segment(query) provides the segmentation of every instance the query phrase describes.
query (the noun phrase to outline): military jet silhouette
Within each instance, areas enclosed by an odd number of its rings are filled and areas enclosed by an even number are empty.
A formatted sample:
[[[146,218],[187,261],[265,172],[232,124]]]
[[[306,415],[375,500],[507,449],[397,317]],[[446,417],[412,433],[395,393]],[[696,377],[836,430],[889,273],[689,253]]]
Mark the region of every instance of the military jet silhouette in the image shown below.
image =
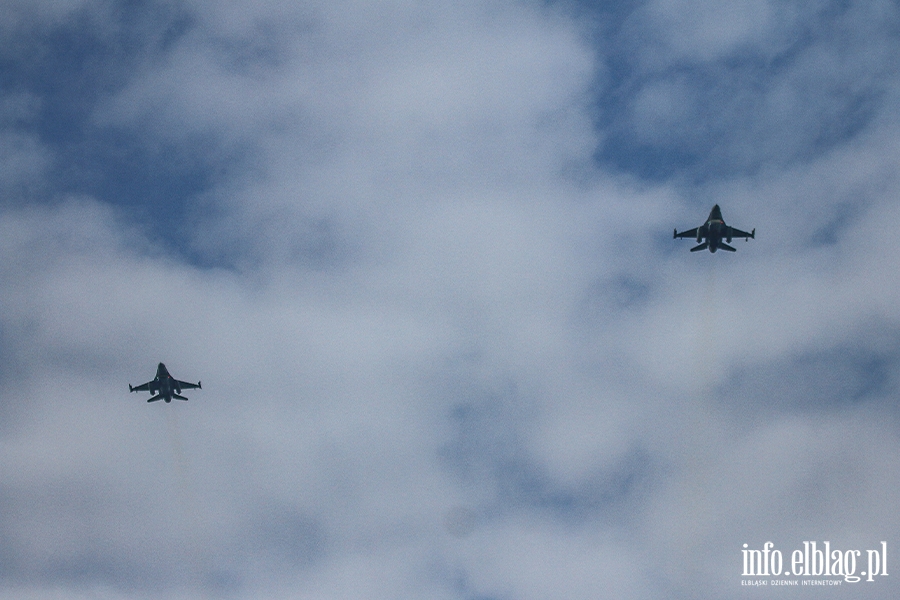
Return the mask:
[[[130,392],[146,391],[156,395],[150,398],[147,402],[153,402],[161,399],[168,403],[174,398],[181,400],[188,401],[186,397],[179,395],[183,389],[202,389],[201,382],[195,384],[174,379],[168,372],[166,367],[163,363],[159,363],[156,376],[152,381],[133,387],[129,384],[129,388]]]
[[[703,250],[708,248],[711,253],[715,253],[719,248],[735,253],[735,248],[729,245],[733,238],[755,239],[755,228],[749,233],[730,226],[726,225],[722,217],[720,207],[716,204],[712,209],[706,222],[699,227],[678,233],[676,228],[673,233],[673,239],[680,238],[695,238],[699,245],[691,248],[691,252]],[[723,242],[723,237],[727,243]]]

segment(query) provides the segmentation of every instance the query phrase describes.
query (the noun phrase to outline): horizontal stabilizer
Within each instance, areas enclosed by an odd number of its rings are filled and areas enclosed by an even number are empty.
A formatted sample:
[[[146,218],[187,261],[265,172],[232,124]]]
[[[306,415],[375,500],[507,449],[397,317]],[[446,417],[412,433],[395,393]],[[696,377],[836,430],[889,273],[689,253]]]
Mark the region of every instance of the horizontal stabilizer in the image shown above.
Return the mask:
[[[736,250],[735,248],[723,242],[720,242],[718,246],[720,248],[731,252],[735,252]]]
[[[157,395],[147,400],[148,403],[151,402],[157,401],[161,399],[162,399],[162,395]]]
[[[708,242],[705,242],[701,244],[690,249],[692,250],[689,251],[693,252],[700,251],[708,248],[709,244]]]
[[[173,398],[181,400],[186,401],[189,399],[185,397],[174,393],[172,395]]]

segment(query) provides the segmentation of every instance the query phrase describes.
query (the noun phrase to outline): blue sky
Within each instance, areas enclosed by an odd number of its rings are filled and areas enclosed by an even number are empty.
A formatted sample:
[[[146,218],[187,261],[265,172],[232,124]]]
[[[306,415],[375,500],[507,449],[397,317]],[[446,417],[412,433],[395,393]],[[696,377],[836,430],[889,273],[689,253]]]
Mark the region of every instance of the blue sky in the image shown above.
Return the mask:
[[[0,14],[0,382],[0,598],[431,598],[497,600],[564,598],[743,598],[780,592],[741,587],[741,548],[771,541],[787,555],[810,539],[844,549],[896,548],[900,479],[897,398],[900,327],[896,249],[900,8],[895,2],[649,1],[641,2],[282,2],[275,0],[38,3],[9,0]],[[697,226],[717,202],[729,224],[758,233],[733,254],[692,253],[668,232]],[[149,404],[126,388],[150,380],[160,360],[180,379],[204,382],[187,403]],[[840,598],[893,598],[893,575],[828,591]],[[810,598],[821,589],[783,591]]]

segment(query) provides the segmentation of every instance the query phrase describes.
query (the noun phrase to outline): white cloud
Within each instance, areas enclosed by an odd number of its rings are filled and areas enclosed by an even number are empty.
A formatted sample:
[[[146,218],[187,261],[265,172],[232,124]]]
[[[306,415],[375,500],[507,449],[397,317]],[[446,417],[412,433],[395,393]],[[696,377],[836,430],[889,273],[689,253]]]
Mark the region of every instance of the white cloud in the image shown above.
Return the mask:
[[[706,60],[715,60],[739,50],[763,48],[769,52],[781,50],[792,41],[787,34],[796,25],[797,11],[789,5],[762,0],[740,0],[729,2],[689,2],[678,0],[658,0],[649,4],[646,10],[651,21],[660,33],[664,43],[660,49],[669,53],[668,60],[673,57]]]
[[[193,6],[193,24],[164,48],[139,56],[125,82],[97,101],[92,127],[131,133],[148,146],[194,148],[199,161],[224,166],[196,196],[186,192],[189,248],[226,266],[193,265],[168,247],[173,232],[160,225],[169,206],[116,206],[54,188],[41,206],[5,204],[0,219],[1,278],[0,533],[1,594],[27,596],[190,597],[522,597],[739,597],[740,544],[779,534],[788,546],[814,536],[847,546],[891,539],[896,479],[894,417],[883,414],[894,390],[895,270],[896,122],[887,114],[894,80],[867,128],[824,152],[737,178],[655,184],[590,166],[599,139],[591,118],[594,72],[604,60],[565,14],[530,4],[230,4]],[[637,94],[629,115],[643,144],[689,139],[692,149],[741,162],[740,153],[690,129],[713,105],[694,80],[663,68]],[[672,59],[713,61],[754,44],[780,44],[771,5],[695,6],[668,39]],[[834,90],[845,80],[867,89],[874,65],[858,80],[844,62],[866,53],[852,38],[847,53],[821,42],[763,94],[794,158],[808,141],[802,124],[790,127],[804,80]],[[44,106],[28,93],[5,100],[10,182],[44,180],[56,147],[30,127]],[[691,254],[667,232],[697,225],[716,201],[731,224],[759,232],[734,255]],[[204,381],[188,403],[148,404],[125,387],[150,379],[160,359],[181,379]],[[806,398],[845,376],[845,390],[869,390],[861,398]],[[866,359],[884,372],[877,387],[864,387]],[[765,131],[744,141],[751,156],[772,139]]]
[[[0,189],[7,195],[27,195],[32,194],[40,190],[42,186],[41,179],[45,177],[52,162],[50,154],[33,135],[6,130],[0,132],[0,159],[4,166],[0,179]]]

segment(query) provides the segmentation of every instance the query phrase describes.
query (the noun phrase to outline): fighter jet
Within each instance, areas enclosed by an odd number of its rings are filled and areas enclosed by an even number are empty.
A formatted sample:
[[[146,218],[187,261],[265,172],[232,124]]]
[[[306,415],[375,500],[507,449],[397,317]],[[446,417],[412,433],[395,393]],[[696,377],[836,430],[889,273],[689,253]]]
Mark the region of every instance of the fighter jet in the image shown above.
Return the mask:
[[[181,400],[188,401],[186,397],[179,395],[183,389],[202,389],[201,382],[195,384],[174,379],[168,372],[166,367],[163,363],[159,363],[156,376],[152,381],[133,387],[129,384],[129,392],[147,391],[155,395],[148,400],[148,402],[153,402],[161,399],[168,403],[174,398]]]
[[[733,238],[755,239],[755,228],[749,233],[732,227],[725,224],[719,206],[714,205],[705,224],[693,229],[678,233],[676,228],[673,233],[673,239],[680,238],[695,238],[699,245],[691,248],[691,252],[703,250],[708,248],[711,253],[715,253],[719,248],[735,253],[735,248],[729,245]],[[723,237],[727,243],[723,242]]]

